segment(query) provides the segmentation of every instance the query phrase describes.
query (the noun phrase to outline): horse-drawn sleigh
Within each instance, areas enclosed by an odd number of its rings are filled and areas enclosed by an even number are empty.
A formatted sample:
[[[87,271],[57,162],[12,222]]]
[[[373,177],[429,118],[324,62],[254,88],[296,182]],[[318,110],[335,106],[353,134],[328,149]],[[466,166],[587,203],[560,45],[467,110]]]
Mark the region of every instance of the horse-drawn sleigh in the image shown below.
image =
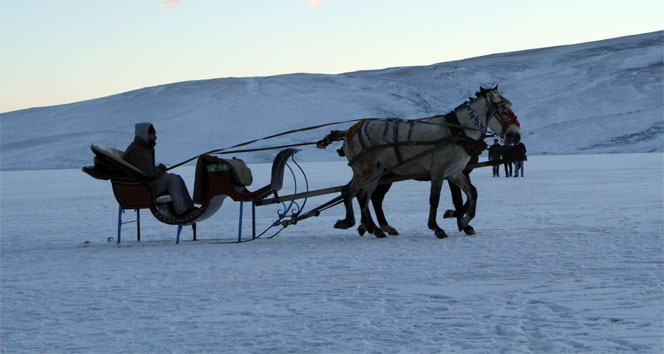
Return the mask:
[[[306,180],[306,174],[293,158],[297,150],[290,148],[282,150],[274,159],[270,184],[252,192],[247,189],[237,172],[247,166],[232,160],[225,160],[207,153],[198,156],[193,201],[201,206],[196,211],[182,217],[175,216],[169,207],[169,196],[157,196],[150,181],[139,170],[122,159],[122,151],[94,144],[91,148],[95,154],[94,165],[82,170],[97,179],[110,180],[119,208],[117,243],[121,238],[122,214],[125,209],[136,209],[138,227],[137,236],[140,241],[140,209],[148,208],[160,222],[178,226],[177,243],[183,225],[191,225],[196,239],[196,224],[215,214],[227,196],[240,203],[240,222],[237,241],[242,243],[242,216],[243,202],[252,203],[252,239],[257,238],[255,227],[255,207],[279,203],[284,204],[284,210],[270,227],[279,226],[285,228],[343,202],[347,215],[335,224],[336,228],[346,229],[356,224],[351,201],[357,196],[361,211],[360,235],[368,232],[378,237],[385,237],[385,232],[393,234],[398,233],[387,222],[382,211],[382,199],[393,182],[410,179],[431,180],[430,207],[428,226],[441,239],[447,235],[438,225],[436,219],[442,184],[445,179],[461,188],[468,198],[464,208],[458,205],[456,210],[459,230],[468,230],[470,222],[475,215],[477,192],[464,172],[468,168],[486,166],[490,163],[469,164],[472,156],[481,153],[485,146],[483,141],[489,128],[497,135],[513,144],[520,140],[519,122],[510,108],[511,104],[496,88],[490,89],[481,88],[474,98],[461,104],[448,114],[413,120],[391,119],[370,119],[352,120],[356,123],[346,131],[333,131],[321,141],[296,145],[317,144],[320,148],[336,140],[343,140],[342,150],[353,171],[353,177],[347,185],[309,191],[307,182],[305,190],[286,196],[279,196],[278,192],[282,187],[285,168],[289,169],[296,185],[295,174],[289,164],[289,160],[297,166]],[[340,192],[337,197],[304,213],[306,198]],[[380,223],[380,228],[374,223],[368,208],[369,200],[373,200]],[[298,130],[305,130],[340,123],[332,123]],[[294,201],[303,198],[305,202],[301,206]],[[221,149],[211,153],[222,153]]]

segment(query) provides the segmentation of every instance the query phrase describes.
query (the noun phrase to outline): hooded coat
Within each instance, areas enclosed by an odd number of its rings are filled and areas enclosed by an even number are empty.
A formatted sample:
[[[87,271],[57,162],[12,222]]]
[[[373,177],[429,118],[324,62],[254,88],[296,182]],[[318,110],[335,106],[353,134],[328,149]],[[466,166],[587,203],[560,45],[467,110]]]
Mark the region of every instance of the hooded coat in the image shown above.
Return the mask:
[[[493,161],[496,160],[500,160],[503,153],[503,148],[500,144],[496,143],[494,143],[489,149],[489,160]]]
[[[517,161],[522,161],[527,160],[526,153],[527,151],[525,146],[521,141],[520,143],[514,146],[513,154],[513,158]]]
[[[128,147],[123,155],[123,159],[142,171],[147,178],[156,178],[162,176],[165,172],[165,170],[155,166],[155,154],[154,145],[149,143],[149,132],[154,129],[151,123],[146,122],[144,123],[137,123],[135,126],[135,137],[133,142]]]

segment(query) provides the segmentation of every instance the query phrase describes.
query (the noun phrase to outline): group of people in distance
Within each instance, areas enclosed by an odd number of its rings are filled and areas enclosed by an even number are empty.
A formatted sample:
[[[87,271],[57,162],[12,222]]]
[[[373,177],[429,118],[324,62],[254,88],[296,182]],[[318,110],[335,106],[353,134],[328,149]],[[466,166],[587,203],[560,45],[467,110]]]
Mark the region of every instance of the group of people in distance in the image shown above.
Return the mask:
[[[518,177],[520,171],[522,177],[524,177],[524,163],[527,159],[525,146],[521,141],[517,144],[513,145],[508,144],[500,145],[498,139],[494,139],[494,143],[489,147],[489,160],[492,161],[504,160],[505,177]],[[493,177],[499,177],[499,169],[500,165],[498,164],[493,165]],[[514,174],[513,171],[513,164],[514,166]]]

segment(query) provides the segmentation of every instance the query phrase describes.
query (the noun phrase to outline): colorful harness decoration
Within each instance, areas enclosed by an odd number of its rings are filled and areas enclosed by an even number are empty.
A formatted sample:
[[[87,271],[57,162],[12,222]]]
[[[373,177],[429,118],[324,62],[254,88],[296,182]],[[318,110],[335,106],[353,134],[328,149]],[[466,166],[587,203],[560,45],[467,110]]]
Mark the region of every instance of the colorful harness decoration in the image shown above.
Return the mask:
[[[386,138],[387,133],[389,128],[389,125],[390,123],[388,119],[385,123],[384,129],[382,135],[382,139],[385,143],[389,143],[389,142]]]
[[[369,121],[365,122],[365,123],[363,127],[363,131],[367,140],[369,146],[372,146],[372,142],[368,132]]]
[[[504,130],[505,129],[507,128],[510,122],[518,127],[520,127],[520,125],[517,119],[517,117],[514,113],[509,106],[502,106],[499,110],[499,121]]]
[[[476,126],[480,128],[481,131],[484,131],[484,127],[481,123],[479,119],[475,113],[471,105],[467,102],[466,101],[465,105],[468,110],[470,118]]]
[[[411,146],[415,144],[415,142],[411,142],[411,139],[414,128],[415,121],[412,121],[412,119],[409,123],[409,129],[406,142],[407,145]]]

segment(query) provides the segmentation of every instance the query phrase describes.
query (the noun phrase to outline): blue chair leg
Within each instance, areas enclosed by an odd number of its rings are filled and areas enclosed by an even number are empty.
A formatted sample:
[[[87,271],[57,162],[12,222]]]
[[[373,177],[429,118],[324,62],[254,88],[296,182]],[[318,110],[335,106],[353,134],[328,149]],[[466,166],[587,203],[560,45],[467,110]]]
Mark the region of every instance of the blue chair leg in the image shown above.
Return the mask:
[[[182,224],[178,224],[177,236],[176,240],[176,244],[179,244],[179,242],[181,231],[183,227],[183,225]]]
[[[136,213],[136,214],[137,220],[136,218],[137,226],[137,241],[140,241],[140,209],[135,209]]]
[[[122,218],[122,214],[123,210],[122,206],[119,206],[118,221],[117,243],[119,245],[121,241],[121,232]]]
[[[252,239],[255,239],[256,237],[256,232],[255,213],[255,202],[252,201]]]
[[[239,218],[238,237],[238,242],[241,242],[242,227],[243,215],[243,206],[244,202],[241,201],[240,204]]]

